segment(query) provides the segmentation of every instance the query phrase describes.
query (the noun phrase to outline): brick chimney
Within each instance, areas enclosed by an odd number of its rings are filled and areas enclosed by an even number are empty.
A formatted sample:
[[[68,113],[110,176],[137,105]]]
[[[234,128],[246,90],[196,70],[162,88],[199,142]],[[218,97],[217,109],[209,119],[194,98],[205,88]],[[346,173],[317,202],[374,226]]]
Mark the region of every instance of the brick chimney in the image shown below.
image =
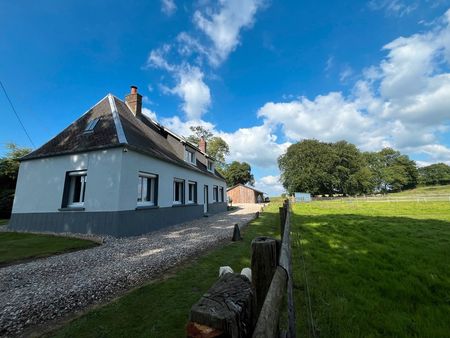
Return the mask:
[[[138,94],[137,90],[137,86],[131,86],[131,90],[129,94],[125,97],[125,100],[128,105],[133,113],[139,119],[142,115],[142,95]]]
[[[206,141],[204,137],[203,136],[201,137],[200,138],[198,146],[201,151],[205,153],[206,153],[207,142]]]

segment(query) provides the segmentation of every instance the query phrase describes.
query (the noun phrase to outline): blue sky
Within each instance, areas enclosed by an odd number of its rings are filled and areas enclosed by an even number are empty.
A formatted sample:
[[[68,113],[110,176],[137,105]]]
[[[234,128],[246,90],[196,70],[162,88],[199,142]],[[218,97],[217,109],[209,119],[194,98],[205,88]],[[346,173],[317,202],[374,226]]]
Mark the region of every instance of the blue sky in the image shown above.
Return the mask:
[[[0,1],[0,77],[36,146],[40,146],[73,121],[109,92],[123,98],[131,84],[137,85],[144,98],[145,112],[180,134],[188,134],[189,126],[201,124],[223,137],[231,146],[230,160],[248,161],[256,177],[256,186],[271,194],[281,192],[276,159],[292,143],[311,137],[326,141],[348,140],[364,150],[377,150],[385,146],[391,146],[408,154],[421,165],[441,161],[450,163],[450,0],[408,1],[404,0],[338,1],[265,1],[261,0],[197,1],[53,1]],[[2,154],[6,143],[14,142],[24,146],[31,146],[2,93],[0,94],[0,141]]]

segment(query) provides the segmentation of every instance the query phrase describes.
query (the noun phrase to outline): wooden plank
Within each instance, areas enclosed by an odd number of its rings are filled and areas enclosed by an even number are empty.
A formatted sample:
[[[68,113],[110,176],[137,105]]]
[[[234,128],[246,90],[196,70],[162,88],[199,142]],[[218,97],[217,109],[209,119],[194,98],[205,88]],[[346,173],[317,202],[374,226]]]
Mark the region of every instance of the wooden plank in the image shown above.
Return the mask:
[[[252,338],[269,337],[279,337],[278,327],[283,297],[286,291],[288,277],[286,272],[282,267],[277,267],[268,292],[254,331]]]
[[[248,278],[236,273],[228,273],[221,277],[202,297],[197,303],[192,306],[190,314],[190,322],[187,327],[192,327],[191,323],[195,323],[210,328],[221,331],[223,337],[249,337],[254,326],[255,320],[256,302],[254,289]]]

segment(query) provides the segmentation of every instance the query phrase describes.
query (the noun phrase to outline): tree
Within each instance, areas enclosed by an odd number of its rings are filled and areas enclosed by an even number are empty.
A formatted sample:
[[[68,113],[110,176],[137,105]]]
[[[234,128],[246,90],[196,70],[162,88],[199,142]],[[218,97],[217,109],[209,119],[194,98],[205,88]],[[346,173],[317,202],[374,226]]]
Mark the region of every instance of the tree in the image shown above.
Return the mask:
[[[231,164],[227,165],[223,168],[221,172],[225,179],[229,187],[233,186],[237,184],[245,184],[249,183],[250,185],[254,185],[254,178],[251,172],[251,167],[248,163],[244,162],[233,161]]]
[[[418,169],[419,173],[419,183],[427,185],[441,185],[450,184],[450,166],[443,163],[438,163],[427,166]]]
[[[415,162],[409,159],[408,155],[403,155],[398,151],[391,148],[385,148],[380,151],[373,153],[366,153],[364,154],[369,167],[372,173],[375,190],[385,192],[395,192],[416,187],[418,182],[418,173]]]
[[[19,159],[32,151],[28,148],[19,148],[15,143],[10,143],[5,146],[9,149],[9,151],[4,158],[0,158],[0,185],[1,189],[15,189],[16,182],[20,164]]]
[[[190,129],[193,133],[186,139],[190,142],[196,145],[198,145],[201,137],[203,137],[207,143],[206,152],[209,156],[213,157],[217,161],[219,168],[225,166],[225,156],[229,154],[229,147],[227,143],[220,137],[214,135],[213,133],[201,126],[191,126]]]
[[[9,149],[9,151],[4,158],[0,158],[0,218],[9,218],[11,213],[13,203],[14,195],[14,190],[16,185],[19,168],[19,159],[24,156],[31,152],[31,149],[25,148],[21,148],[14,144],[10,143],[5,146]]]
[[[314,195],[321,194],[330,194],[335,192],[335,187],[339,185],[334,165],[337,163],[336,153],[329,143],[324,143],[317,140],[304,140],[289,147],[285,154],[281,155],[278,162],[281,173],[281,181],[284,187],[289,193],[300,192],[308,192]]]

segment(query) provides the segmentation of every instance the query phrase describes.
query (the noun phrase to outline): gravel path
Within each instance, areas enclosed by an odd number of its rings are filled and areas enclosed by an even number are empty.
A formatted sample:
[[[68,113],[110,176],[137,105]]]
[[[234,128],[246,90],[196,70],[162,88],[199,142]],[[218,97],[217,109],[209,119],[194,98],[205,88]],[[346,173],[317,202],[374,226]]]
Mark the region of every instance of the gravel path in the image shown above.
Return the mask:
[[[231,238],[233,226],[236,222],[241,227],[254,218],[255,212],[261,210],[259,205],[240,205],[237,210],[218,214],[179,225],[145,235],[121,239],[103,238],[105,244],[94,248],[55,256],[26,263],[0,268],[0,336],[11,336],[20,335],[25,328],[57,319],[96,303],[100,303],[124,291],[151,279],[166,270],[209,248],[213,247],[226,238]]]

